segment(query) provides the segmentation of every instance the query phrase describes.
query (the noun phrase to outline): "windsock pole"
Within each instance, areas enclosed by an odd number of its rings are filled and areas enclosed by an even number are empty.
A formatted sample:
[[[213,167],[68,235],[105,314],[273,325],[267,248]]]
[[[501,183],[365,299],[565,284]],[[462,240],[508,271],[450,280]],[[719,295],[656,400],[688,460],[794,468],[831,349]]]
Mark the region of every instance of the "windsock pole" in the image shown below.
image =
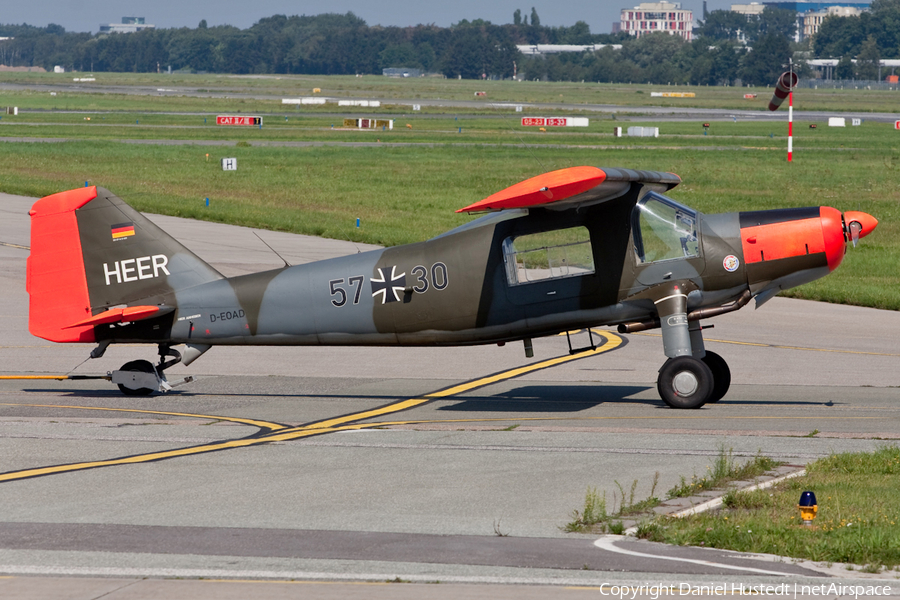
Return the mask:
[[[793,95],[793,88],[795,84],[794,81],[792,58],[789,58],[790,74],[791,85],[789,95],[789,111],[788,134],[788,140],[787,161],[792,163],[792,143],[793,101],[792,103]]]
[[[793,96],[792,90],[789,94],[789,108],[788,115],[789,113],[788,132],[787,161],[792,163],[792,124],[793,104],[792,100]]]

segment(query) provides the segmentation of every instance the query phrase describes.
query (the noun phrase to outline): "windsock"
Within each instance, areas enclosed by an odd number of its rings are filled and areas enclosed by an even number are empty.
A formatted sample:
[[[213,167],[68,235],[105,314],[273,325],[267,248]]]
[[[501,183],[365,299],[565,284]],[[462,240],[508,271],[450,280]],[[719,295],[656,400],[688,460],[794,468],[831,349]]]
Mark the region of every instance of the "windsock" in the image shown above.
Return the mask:
[[[774,94],[768,106],[769,111],[776,111],[783,101],[792,90],[798,83],[798,78],[796,74],[792,72],[785,72],[778,78]]]

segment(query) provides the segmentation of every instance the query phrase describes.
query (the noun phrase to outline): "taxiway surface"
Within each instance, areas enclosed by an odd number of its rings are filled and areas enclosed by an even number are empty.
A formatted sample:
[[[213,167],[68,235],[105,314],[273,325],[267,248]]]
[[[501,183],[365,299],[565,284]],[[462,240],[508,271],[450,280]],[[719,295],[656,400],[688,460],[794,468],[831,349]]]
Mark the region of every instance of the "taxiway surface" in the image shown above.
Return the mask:
[[[0,501],[0,574],[41,575],[332,579],[596,584],[619,581],[735,578],[822,578],[820,570],[720,553],[619,541],[613,545],[632,554],[596,547],[595,537],[566,534],[561,530],[591,485],[612,500],[619,481],[627,490],[637,480],[636,498],[648,496],[657,473],[656,495],[705,470],[724,447],[740,458],[762,453],[798,465],[835,451],[867,450],[899,437],[900,313],[776,298],[757,311],[750,307],[716,319],[707,346],[725,357],[732,369],[733,387],[723,402],[694,411],[668,410],[656,394],[655,377],[663,358],[661,339],[654,334],[623,336],[599,329],[608,350],[513,377],[511,369],[567,355],[566,338],[535,339],[535,359],[526,359],[520,345],[461,348],[215,348],[192,365],[170,369],[170,380],[191,373],[197,381],[160,397],[126,398],[105,381],[0,380]],[[25,267],[29,244],[27,211],[34,199],[0,195],[0,375],[102,374],[132,359],[156,357],[153,346],[112,346],[103,358],[86,362],[89,346],[52,344],[28,335]],[[278,267],[282,262],[246,228],[153,216],[153,220],[227,276]],[[294,264],[368,249],[361,245],[265,231],[258,234]],[[361,417],[374,407],[385,407],[380,415]]]

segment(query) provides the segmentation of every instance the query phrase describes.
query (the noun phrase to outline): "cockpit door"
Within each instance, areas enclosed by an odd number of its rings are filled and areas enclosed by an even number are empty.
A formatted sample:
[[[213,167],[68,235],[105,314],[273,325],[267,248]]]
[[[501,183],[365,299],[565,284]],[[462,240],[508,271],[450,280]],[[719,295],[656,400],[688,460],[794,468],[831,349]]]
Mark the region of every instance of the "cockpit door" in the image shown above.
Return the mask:
[[[697,212],[655,192],[648,192],[636,205],[632,214],[632,229],[636,279],[643,285],[652,285],[668,280],[688,279],[699,276],[703,269]]]

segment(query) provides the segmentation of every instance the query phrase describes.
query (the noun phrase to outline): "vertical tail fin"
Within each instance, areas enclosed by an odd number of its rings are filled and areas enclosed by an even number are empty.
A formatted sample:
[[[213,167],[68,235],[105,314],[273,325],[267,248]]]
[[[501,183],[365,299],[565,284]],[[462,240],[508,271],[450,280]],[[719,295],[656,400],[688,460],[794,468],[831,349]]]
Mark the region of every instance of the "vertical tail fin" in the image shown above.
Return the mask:
[[[29,329],[33,335],[57,342],[91,342],[95,340],[94,327],[103,323],[144,318],[159,312],[151,308],[167,303],[174,307],[174,292],[224,277],[142,215],[106,189],[87,186],[41,198],[31,209],[31,252],[27,267],[27,289],[30,296]]]

